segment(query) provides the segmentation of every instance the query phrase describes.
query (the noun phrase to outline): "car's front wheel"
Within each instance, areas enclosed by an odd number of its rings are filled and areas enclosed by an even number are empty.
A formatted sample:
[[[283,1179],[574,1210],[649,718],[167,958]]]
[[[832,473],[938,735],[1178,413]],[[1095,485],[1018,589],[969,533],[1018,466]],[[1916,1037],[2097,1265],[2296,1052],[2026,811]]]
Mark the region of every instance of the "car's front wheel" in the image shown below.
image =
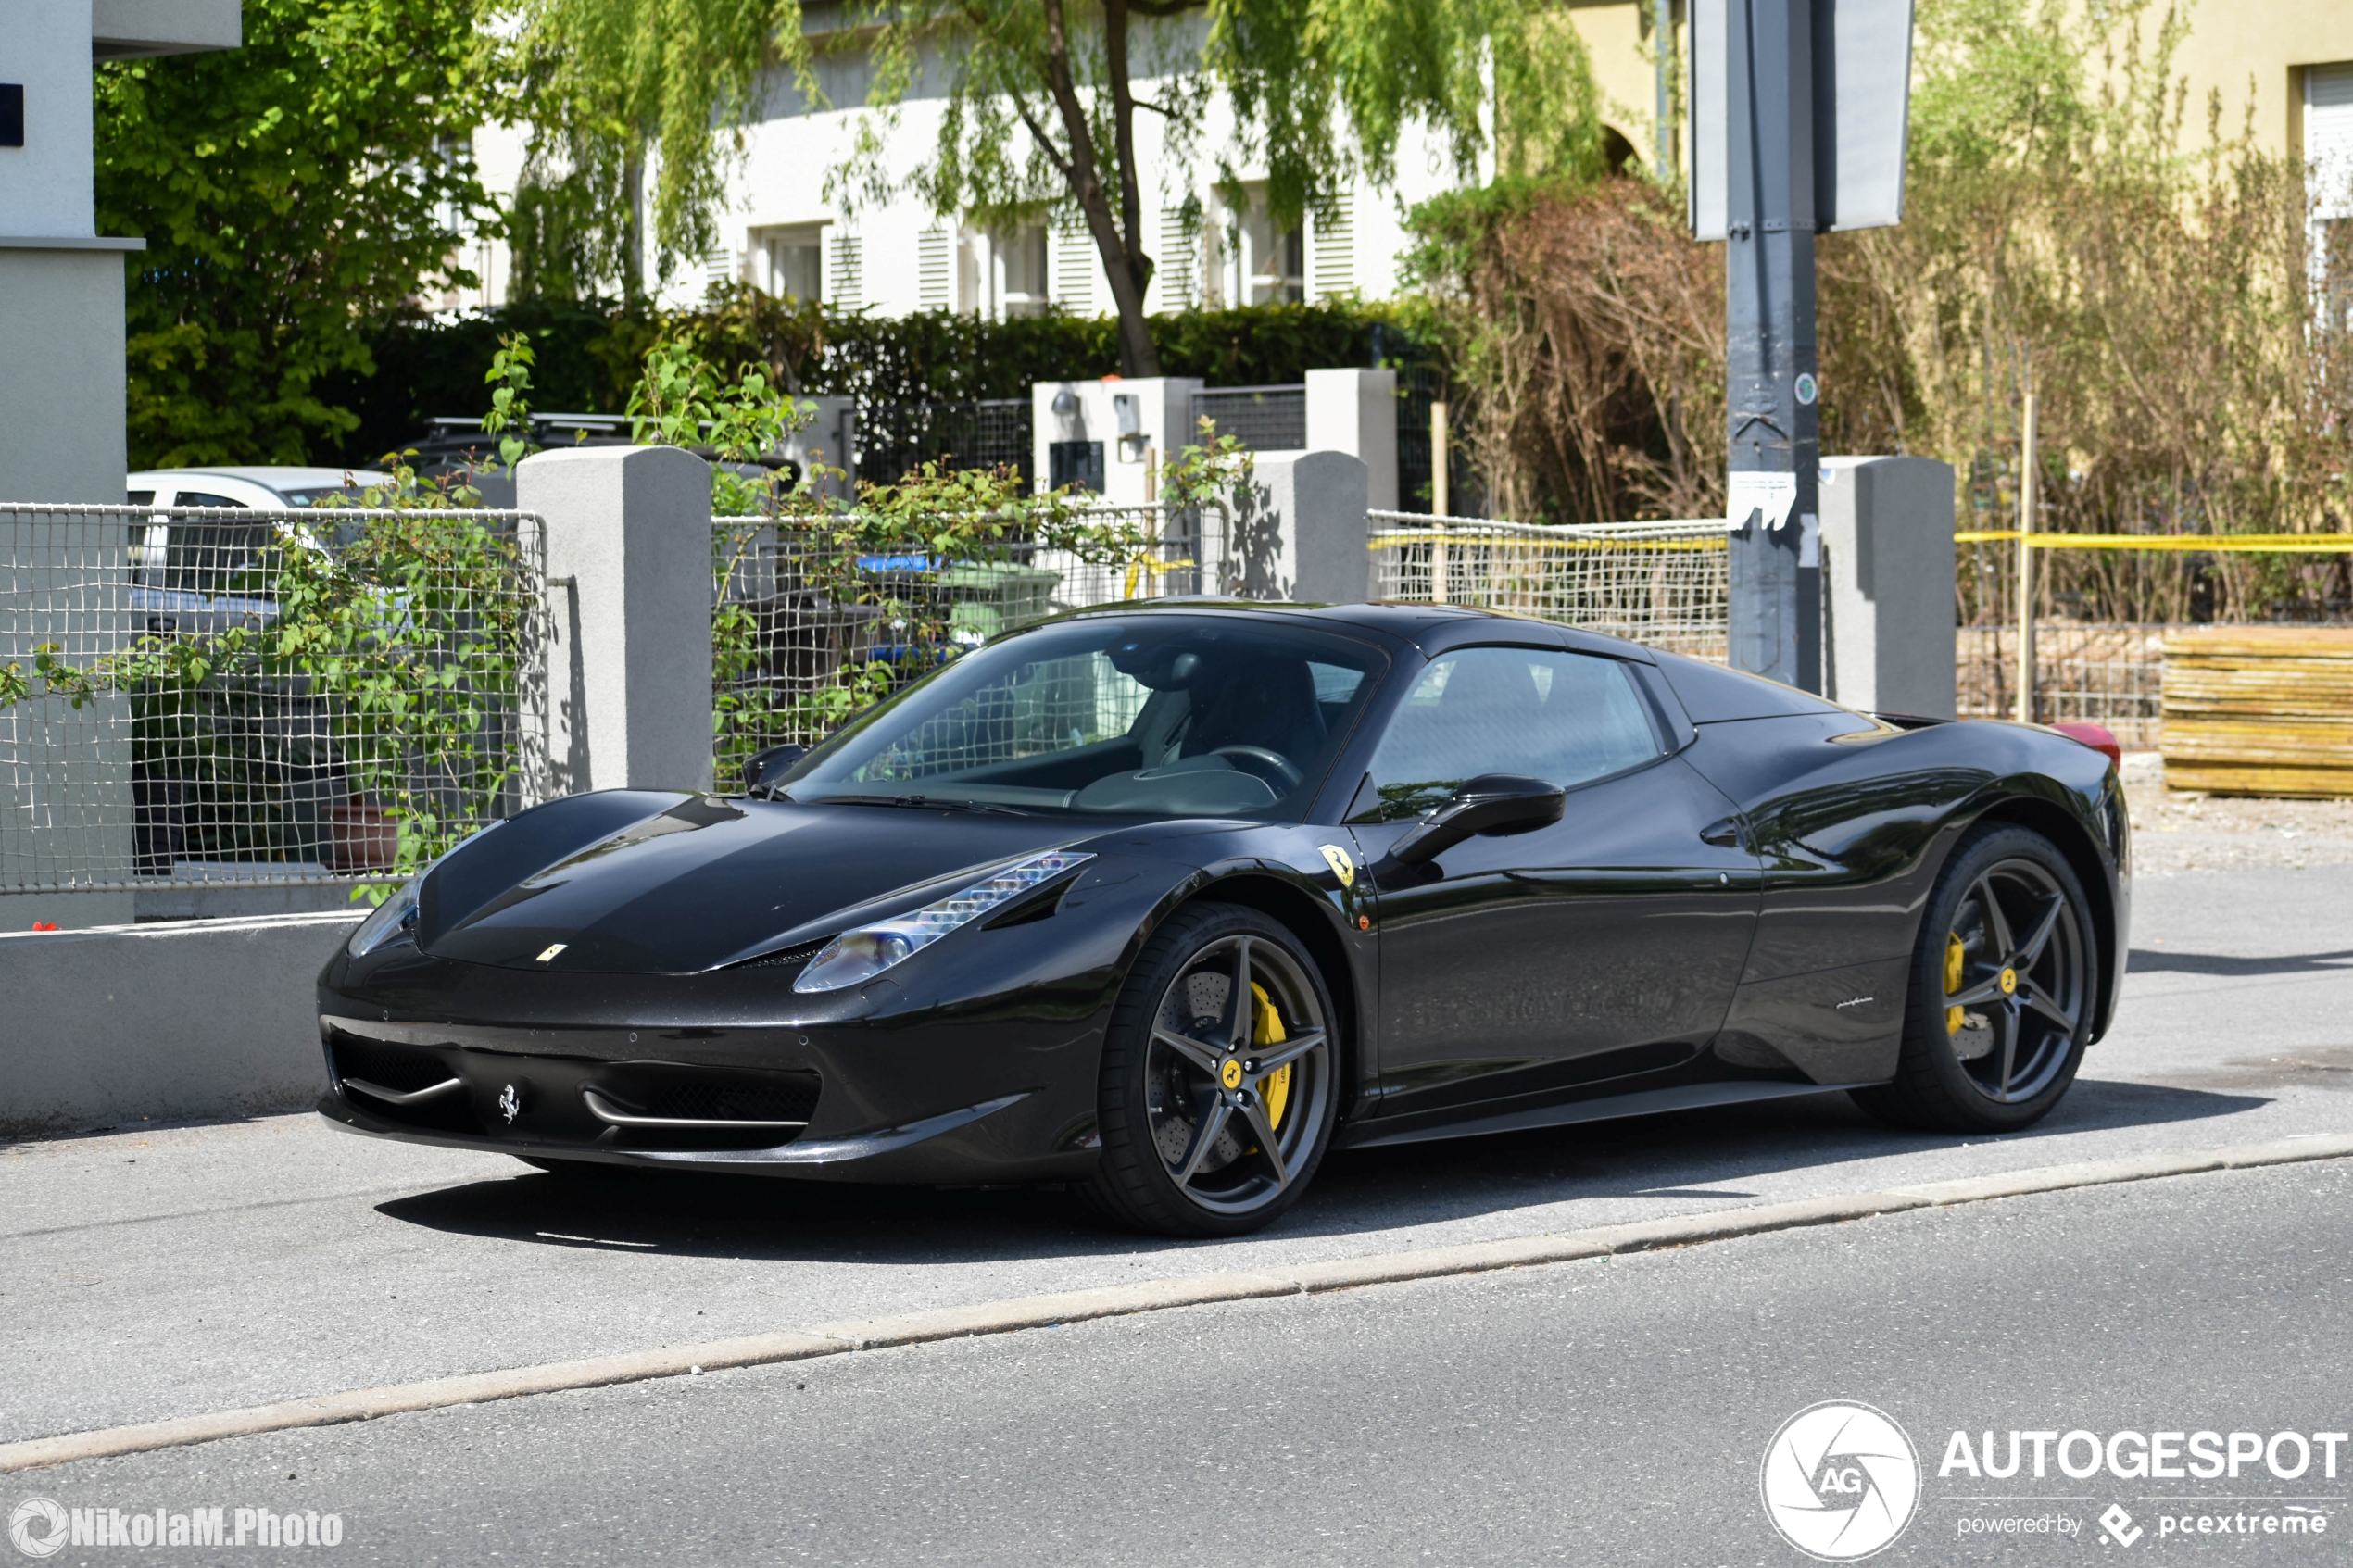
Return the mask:
[[[2024,1127],[2045,1116],[2070,1087],[2090,1036],[2096,996],[2097,938],[2082,884],[2067,860],[2046,838],[2022,827],[1991,824],[1974,830],[1957,846],[1929,902],[1914,961],[1898,1073],[1893,1082],[1854,1094],[1865,1109],[1896,1124],[1956,1132],[2004,1132]]]
[[[1139,1228],[1178,1236],[1231,1236],[1258,1229],[1297,1201],[1326,1151],[1340,1099],[1333,1007],[1318,967],[1294,933],[1258,910],[1204,903],[1180,911],[1152,935],[1130,976],[1107,1033],[1098,1107],[1103,1157],[1089,1191],[1099,1207]]]

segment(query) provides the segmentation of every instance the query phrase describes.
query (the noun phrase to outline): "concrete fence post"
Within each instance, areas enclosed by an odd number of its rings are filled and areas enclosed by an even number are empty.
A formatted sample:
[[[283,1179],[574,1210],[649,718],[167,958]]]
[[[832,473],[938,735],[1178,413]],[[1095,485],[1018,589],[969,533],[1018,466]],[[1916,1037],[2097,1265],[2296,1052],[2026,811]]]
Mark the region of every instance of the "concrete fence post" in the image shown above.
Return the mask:
[[[543,452],[517,467],[518,507],[546,519],[549,625],[547,655],[548,762],[537,798],[615,787],[708,791],[713,781],[711,609],[714,595],[710,465],[682,448],[656,446],[585,448]]]
[[[1394,510],[1399,502],[1396,373],[1393,370],[1330,369],[1305,371],[1306,442],[1308,450],[1347,453],[1360,458],[1366,467],[1368,505],[1375,509]]]
[[[1360,603],[1368,599],[1371,582],[1366,466],[1347,452],[1319,451],[1258,453],[1252,483],[1233,521],[1233,536],[1228,543],[1229,566],[1243,597],[1323,603]]]
[[[1822,458],[1819,493],[1823,579],[1824,696],[1856,709],[1950,719],[1957,715],[1956,556],[1953,543],[1955,475],[1949,464],[1918,457],[1850,457]]]

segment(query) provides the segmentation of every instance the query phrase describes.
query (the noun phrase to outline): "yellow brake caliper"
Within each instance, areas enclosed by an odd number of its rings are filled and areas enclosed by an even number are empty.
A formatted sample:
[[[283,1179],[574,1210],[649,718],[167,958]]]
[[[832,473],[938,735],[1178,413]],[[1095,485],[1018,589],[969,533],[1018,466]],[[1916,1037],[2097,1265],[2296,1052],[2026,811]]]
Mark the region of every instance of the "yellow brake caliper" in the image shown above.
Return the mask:
[[[1958,936],[1948,933],[1948,944],[1945,951],[1944,978],[1944,993],[1949,997],[1961,990],[1964,977],[1965,949]],[[1963,1026],[1965,1015],[1963,1008],[1949,1005],[1944,1015],[1948,1035],[1957,1035]]]
[[[1285,1043],[1287,1035],[1278,1013],[1263,986],[1252,983],[1253,999],[1252,1045],[1265,1047]],[[1269,1124],[1278,1127],[1285,1110],[1291,1076],[1291,1066],[1287,1064],[1258,1081],[1257,1089],[1266,1104]]]

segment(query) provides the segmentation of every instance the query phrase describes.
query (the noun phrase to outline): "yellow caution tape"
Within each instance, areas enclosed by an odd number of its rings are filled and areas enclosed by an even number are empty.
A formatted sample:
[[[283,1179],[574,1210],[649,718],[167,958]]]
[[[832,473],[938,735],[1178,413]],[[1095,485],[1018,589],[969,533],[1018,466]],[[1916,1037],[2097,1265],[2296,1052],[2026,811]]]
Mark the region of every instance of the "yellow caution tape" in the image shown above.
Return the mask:
[[[2160,552],[2228,553],[2338,553],[2353,551],[2353,534],[2288,534],[2284,533],[2212,534],[2119,534],[2037,533],[2031,536],[2032,546],[2038,549],[2098,549]],[[2015,542],[2022,537],[2018,530],[1957,531],[1955,540],[1958,544]]]
[[[1136,598],[1142,574],[1148,572],[1156,577],[1179,570],[1195,568],[1198,563],[1191,558],[1165,561],[1140,558],[1130,563],[1126,579],[1124,599],[1132,601]]]
[[[1488,535],[1425,532],[1378,533],[1368,541],[1368,549],[1376,551],[1410,544],[1443,543],[1451,546],[1472,548],[1484,547],[1512,551],[1630,550],[1635,551],[1721,551],[1727,548],[1727,537],[1719,533],[1667,539],[1591,537],[1533,538],[1523,535]]]

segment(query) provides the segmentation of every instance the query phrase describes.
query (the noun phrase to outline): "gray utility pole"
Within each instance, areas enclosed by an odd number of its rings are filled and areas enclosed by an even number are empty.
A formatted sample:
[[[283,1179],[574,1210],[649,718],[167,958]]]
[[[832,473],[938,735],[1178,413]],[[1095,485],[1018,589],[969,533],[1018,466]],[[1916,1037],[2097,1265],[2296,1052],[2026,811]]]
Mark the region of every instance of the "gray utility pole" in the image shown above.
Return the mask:
[[[1676,0],[1655,0],[1653,31],[1655,66],[1655,175],[1662,187],[1670,184],[1676,171],[1675,122],[1669,75],[1678,68],[1678,46],[1674,19]]]
[[[1816,175],[1813,13],[1811,0],[1725,0],[1727,156],[1724,186],[1727,251],[1730,572],[1730,662],[1735,667],[1816,693],[1823,684],[1818,518],[1819,436],[1816,318]]]

